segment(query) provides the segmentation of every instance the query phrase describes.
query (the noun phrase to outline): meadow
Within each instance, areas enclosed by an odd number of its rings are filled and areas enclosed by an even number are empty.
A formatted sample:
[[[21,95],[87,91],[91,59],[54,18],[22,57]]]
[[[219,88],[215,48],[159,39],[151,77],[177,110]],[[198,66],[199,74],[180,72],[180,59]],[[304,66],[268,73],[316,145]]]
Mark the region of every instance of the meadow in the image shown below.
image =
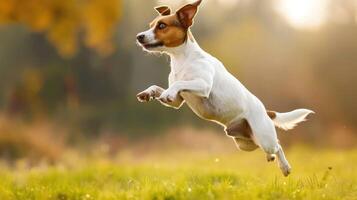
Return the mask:
[[[166,56],[154,56],[144,52],[136,43],[135,35],[148,28],[148,23],[158,15],[154,7],[168,4],[173,11],[194,0],[151,0],[145,1],[115,0],[0,0],[0,200],[180,200],[238,199],[243,200],[267,199],[276,200],[300,199],[305,200],[357,200],[357,4],[356,0],[204,0],[196,17],[192,31],[196,40],[204,50],[218,58],[237,79],[264,103],[268,109],[284,112],[298,108],[309,108],[317,113],[287,134],[278,131],[279,138],[293,170],[289,177],[283,177],[276,163],[268,163],[263,151],[241,152],[236,149],[231,138],[226,137],[221,127],[200,119],[184,104],[180,110],[169,109],[156,102],[144,104],[138,102],[135,95],[149,86],[155,84],[166,88],[170,59]]]
[[[101,155],[79,156],[71,153],[67,153],[63,162],[53,165],[41,164],[31,167],[26,166],[25,161],[18,161],[14,167],[2,165],[0,172],[0,200],[17,200],[50,200],[131,199],[155,199],[159,200],[190,199],[194,200],[201,199],[307,199],[315,200],[320,199],[342,200],[357,199],[357,150],[319,150],[311,148],[296,146],[288,149],[286,153],[293,168],[292,174],[288,177],[283,177],[275,163],[267,163],[264,155],[260,150],[252,153],[238,152],[214,152],[182,150],[159,150],[144,154],[133,151],[123,151],[111,157]]]

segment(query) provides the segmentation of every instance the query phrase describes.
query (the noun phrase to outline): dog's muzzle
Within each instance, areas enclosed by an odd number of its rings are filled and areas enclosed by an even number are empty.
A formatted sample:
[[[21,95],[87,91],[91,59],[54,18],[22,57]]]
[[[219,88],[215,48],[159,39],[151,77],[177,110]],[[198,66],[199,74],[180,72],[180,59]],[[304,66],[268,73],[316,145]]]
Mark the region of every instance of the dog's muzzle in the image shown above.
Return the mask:
[[[149,49],[163,46],[164,45],[163,42],[157,41],[154,40],[152,36],[148,36],[144,33],[139,33],[136,37],[138,43],[146,49]]]

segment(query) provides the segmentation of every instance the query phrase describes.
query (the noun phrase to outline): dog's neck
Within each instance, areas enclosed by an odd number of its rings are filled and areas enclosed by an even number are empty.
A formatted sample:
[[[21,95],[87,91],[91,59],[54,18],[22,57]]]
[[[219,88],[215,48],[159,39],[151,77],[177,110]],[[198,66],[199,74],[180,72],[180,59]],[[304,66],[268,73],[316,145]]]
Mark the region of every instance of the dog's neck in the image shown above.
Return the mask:
[[[181,69],[185,67],[185,63],[201,57],[202,57],[205,52],[203,51],[195,40],[190,30],[188,30],[187,37],[186,41],[184,43],[179,46],[171,48],[165,49],[165,53],[169,55],[171,60],[171,70],[175,72],[177,72],[181,70]]]

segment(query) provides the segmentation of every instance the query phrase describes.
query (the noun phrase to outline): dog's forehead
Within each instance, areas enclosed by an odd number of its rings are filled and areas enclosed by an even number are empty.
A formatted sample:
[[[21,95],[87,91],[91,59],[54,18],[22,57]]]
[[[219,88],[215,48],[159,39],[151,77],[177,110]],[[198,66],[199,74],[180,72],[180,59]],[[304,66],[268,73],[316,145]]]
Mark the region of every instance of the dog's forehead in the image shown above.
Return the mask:
[[[172,15],[162,16],[158,16],[148,25],[151,27],[155,26],[159,21],[164,23],[168,25],[174,25],[178,24],[179,20],[178,22],[177,15],[175,14],[170,14]]]

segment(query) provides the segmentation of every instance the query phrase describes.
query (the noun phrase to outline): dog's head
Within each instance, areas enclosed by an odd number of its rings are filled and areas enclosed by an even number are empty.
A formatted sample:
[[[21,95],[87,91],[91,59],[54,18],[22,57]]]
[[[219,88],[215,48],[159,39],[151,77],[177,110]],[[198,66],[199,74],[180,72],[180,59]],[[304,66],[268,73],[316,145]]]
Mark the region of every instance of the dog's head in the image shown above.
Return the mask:
[[[198,7],[203,0],[199,0],[195,2],[184,6],[179,9],[173,14],[171,10],[168,6],[160,6],[155,8],[159,15],[149,24],[150,28],[147,30],[138,34],[137,37],[137,41],[145,50],[150,51],[164,51],[170,48],[176,47],[186,42],[188,35],[188,29],[192,26],[194,18],[198,10]]]

